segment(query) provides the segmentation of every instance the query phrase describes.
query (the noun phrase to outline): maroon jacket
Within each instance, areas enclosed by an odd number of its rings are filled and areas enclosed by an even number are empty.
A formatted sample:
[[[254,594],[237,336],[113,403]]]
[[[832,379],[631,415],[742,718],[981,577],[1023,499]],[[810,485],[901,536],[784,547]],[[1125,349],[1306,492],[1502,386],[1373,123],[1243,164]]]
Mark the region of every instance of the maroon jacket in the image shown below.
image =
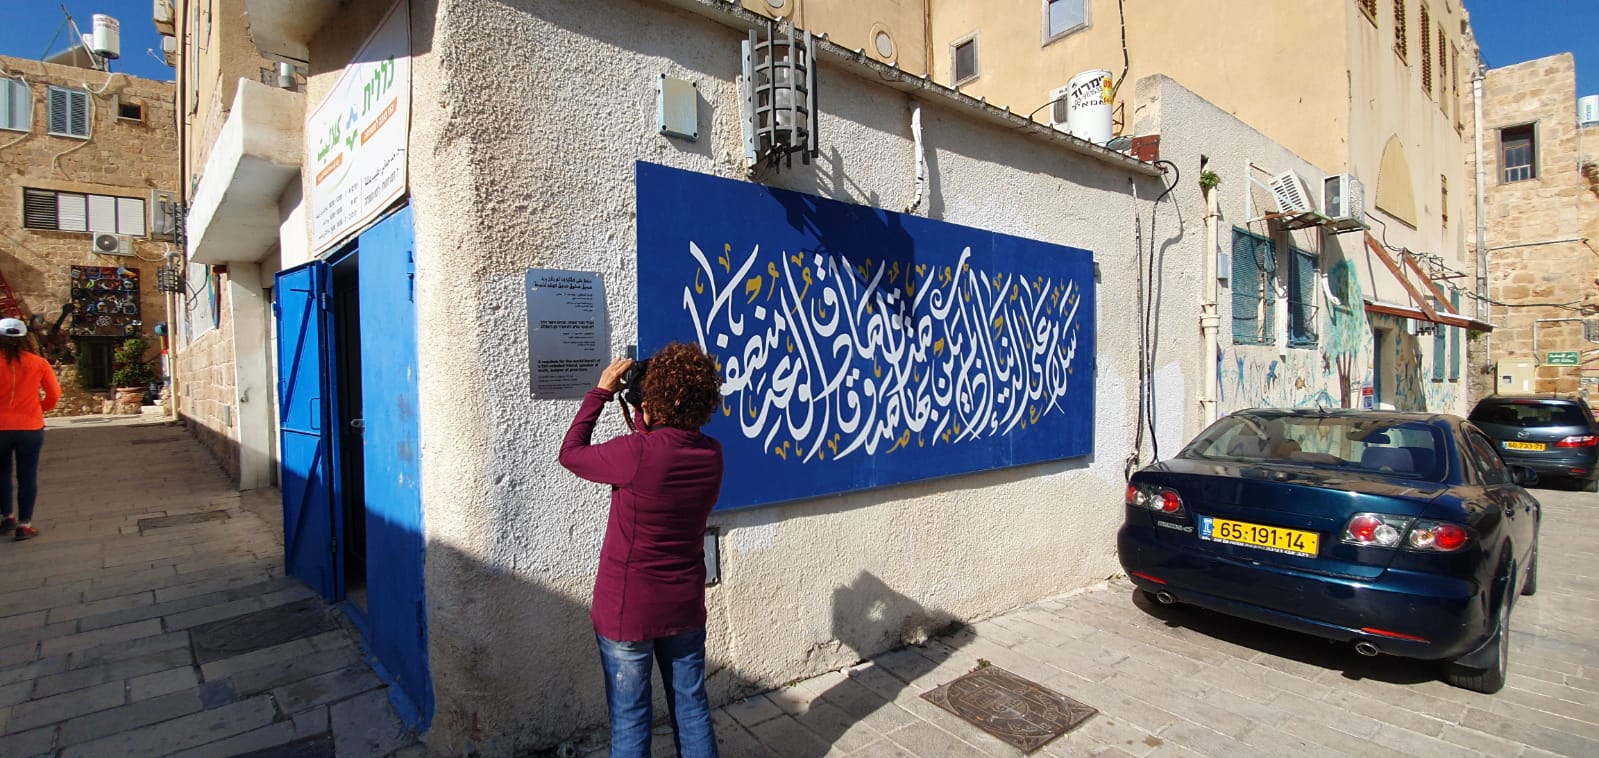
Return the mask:
[[[695,430],[661,427],[622,436],[598,445],[590,444],[595,422],[614,393],[597,387],[586,394],[562,445],[559,461],[566,468],[583,479],[612,485],[611,505],[595,583],[591,617],[597,634],[615,641],[638,641],[673,635],[705,626],[703,538],[709,513],[718,499],[723,473],[723,456],[720,442]]]

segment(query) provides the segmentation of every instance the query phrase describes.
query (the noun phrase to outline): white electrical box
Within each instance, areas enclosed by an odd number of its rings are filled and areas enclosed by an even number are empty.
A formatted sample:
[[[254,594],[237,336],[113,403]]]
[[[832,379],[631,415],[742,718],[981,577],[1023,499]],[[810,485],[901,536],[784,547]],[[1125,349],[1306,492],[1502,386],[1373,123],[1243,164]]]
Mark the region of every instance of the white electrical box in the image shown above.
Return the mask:
[[[1496,364],[1496,394],[1518,395],[1525,394],[1533,394],[1535,390],[1537,365],[1533,362],[1521,361],[1501,361]]]

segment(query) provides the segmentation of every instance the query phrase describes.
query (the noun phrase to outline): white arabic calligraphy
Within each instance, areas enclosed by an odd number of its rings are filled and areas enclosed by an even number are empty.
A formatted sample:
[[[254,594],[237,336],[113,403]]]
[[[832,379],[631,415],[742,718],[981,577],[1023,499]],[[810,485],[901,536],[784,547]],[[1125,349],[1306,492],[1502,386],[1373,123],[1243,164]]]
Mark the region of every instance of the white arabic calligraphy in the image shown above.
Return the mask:
[[[742,434],[783,459],[814,461],[891,452],[907,446],[947,445],[1009,434],[1062,409],[1076,356],[1079,294],[1077,281],[974,270],[969,246],[954,266],[863,261],[857,266],[842,256],[786,252],[763,266],[758,245],[736,264],[729,246],[714,261],[692,242],[688,252],[700,266],[683,292],[683,305],[692,320],[700,345],[724,362],[723,414],[737,417]]]

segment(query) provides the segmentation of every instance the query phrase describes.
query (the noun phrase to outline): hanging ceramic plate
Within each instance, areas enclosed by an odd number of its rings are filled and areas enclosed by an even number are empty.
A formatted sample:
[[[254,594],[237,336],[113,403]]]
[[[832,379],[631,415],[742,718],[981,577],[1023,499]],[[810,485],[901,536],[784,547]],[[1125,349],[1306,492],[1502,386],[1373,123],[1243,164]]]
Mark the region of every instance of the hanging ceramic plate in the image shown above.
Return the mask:
[[[83,275],[82,269],[74,268],[70,270],[70,275],[72,279],[81,279]]]
[[[129,302],[123,304],[122,309],[123,313],[130,315],[136,314],[138,310],[138,306],[135,303]]]
[[[111,320],[109,316],[101,316],[96,319],[96,326],[107,326],[111,324]]]
[[[86,268],[83,273],[85,279],[94,280],[99,278],[99,272],[98,268]]]

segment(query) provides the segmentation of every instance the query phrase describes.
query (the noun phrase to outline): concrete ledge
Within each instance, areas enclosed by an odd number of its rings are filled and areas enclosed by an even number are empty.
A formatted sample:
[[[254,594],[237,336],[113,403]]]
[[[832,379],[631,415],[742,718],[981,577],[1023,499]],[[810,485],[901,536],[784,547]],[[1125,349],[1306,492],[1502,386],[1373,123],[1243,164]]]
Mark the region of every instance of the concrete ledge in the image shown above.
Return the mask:
[[[340,0],[246,0],[245,7],[252,36],[260,53],[266,57],[304,65],[309,59],[308,42],[340,5]]]
[[[259,262],[276,245],[281,221],[277,200],[287,185],[298,176],[303,149],[304,96],[242,78],[231,109],[210,154],[187,217],[190,260],[199,263]]]

